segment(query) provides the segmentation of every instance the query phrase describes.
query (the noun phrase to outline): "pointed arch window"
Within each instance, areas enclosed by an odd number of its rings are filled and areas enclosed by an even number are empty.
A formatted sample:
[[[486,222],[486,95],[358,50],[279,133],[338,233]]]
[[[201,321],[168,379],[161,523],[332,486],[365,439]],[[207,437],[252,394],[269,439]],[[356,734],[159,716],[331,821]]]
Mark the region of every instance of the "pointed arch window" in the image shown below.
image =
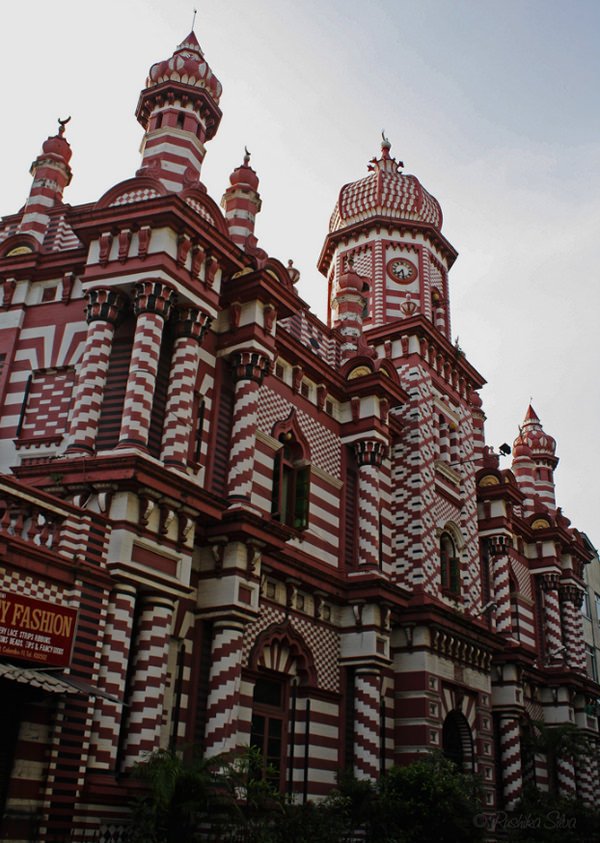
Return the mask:
[[[308,528],[310,488],[310,466],[308,458],[308,448],[297,425],[294,414],[284,425],[277,425],[274,431],[282,447],[275,453],[274,462],[271,507],[271,515],[273,519],[296,530],[303,530]]]
[[[453,596],[460,595],[460,569],[458,556],[454,541],[448,532],[443,532],[440,538],[440,564],[441,586],[443,593]]]
[[[310,467],[305,464],[301,446],[294,439],[291,433],[283,434],[283,447],[275,454],[272,494],[272,506],[271,513],[273,518],[281,523],[299,530],[307,529],[308,523],[310,480]]]

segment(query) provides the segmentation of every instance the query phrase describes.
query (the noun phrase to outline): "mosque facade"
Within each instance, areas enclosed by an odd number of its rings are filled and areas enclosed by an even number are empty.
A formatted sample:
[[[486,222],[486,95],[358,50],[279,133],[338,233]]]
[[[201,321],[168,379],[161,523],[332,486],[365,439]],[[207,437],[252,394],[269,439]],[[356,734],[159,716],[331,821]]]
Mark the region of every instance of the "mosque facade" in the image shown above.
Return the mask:
[[[588,675],[581,609],[584,567],[596,556],[587,537],[572,526],[555,501],[556,444],[530,405],[509,456],[486,445],[480,389],[486,381],[451,337],[449,272],[458,254],[442,233],[442,211],[436,199],[394,158],[386,138],[364,177],[341,188],[317,266],[327,281],[328,323],[317,318],[297,293],[298,269],[266,254],[254,236],[260,185],[247,153],[217,204],[201,182],[206,145],[219,129],[221,87],[192,32],[169,58],[152,66],[135,112],[144,132],[140,170],[90,204],[70,206],[62,200],[72,175],[65,120],[32,164],[32,187],[24,208],[0,221],[0,577],[0,706],[6,726],[0,738],[0,827],[3,840],[115,840],[126,818],[134,767],[158,747],[226,754],[254,744],[277,772],[279,787],[297,800],[318,799],[331,791],[342,768],[369,780],[435,749],[482,778],[486,809],[513,808],[528,784],[593,804],[599,800],[597,683]],[[539,723],[548,729],[571,723],[589,743],[586,759],[563,755],[553,763],[530,744]]]

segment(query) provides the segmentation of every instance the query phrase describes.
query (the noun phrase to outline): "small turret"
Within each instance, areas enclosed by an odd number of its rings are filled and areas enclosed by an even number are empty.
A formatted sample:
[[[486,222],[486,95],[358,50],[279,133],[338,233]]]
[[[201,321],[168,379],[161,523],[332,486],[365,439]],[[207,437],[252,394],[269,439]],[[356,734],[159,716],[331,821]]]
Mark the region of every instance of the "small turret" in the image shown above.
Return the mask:
[[[250,154],[246,147],[243,163],[230,174],[230,185],[225,192],[221,201],[221,206],[224,210],[229,232],[231,238],[240,248],[245,249],[253,242],[256,215],[261,210],[261,200],[258,192],[259,182],[258,176],[249,164]]]
[[[57,135],[50,137],[44,142],[41,153],[32,164],[30,170],[33,180],[30,192],[18,231],[29,234],[42,243],[49,223],[49,210],[61,203],[64,189],[71,181],[72,173],[69,164],[72,153],[70,146],[64,136],[65,126],[71,119],[59,120],[59,130]]]
[[[530,404],[527,410],[520,432],[513,445],[514,451],[513,470],[526,496],[531,488],[542,504],[552,511],[556,509],[554,480],[553,473],[558,463],[558,459],[555,454],[556,442],[554,438],[545,433],[536,412]]]
[[[352,357],[356,353],[359,341],[362,334],[364,315],[366,304],[365,293],[369,288],[368,280],[360,275],[354,270],[352,260],[350,259],[345,270],[340,276],[338,284],[338,290],[333,304],[336,314],[333,327],[338,327],[343,338],[340,348],[340,360],[342,364]]]

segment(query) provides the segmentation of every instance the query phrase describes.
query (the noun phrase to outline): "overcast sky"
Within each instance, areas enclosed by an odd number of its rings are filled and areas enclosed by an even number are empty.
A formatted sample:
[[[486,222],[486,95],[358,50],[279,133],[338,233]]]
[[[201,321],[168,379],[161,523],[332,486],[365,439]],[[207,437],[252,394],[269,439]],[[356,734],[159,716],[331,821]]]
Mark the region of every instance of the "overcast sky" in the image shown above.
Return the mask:
[[[470,360],[489,382],[482,392],[489,444],[512,443],[531,397],[547,432],[557,437],[560,462],[556,473],[558,502],[572,522],[600,545],[600,451],[598,446],[600,346],[598,337],[600,214],[600,3],[584,0],[371,0],[197,0],[196,33],[210,66],[223,85],[221,129],[208,146],[202,180],[218,202],[247,145],[259,177],[263,208],[255,228],[261,246],[284,262],[291,257],[302,273],[300,293],[323,318],[326,310],[326,283],[315,267],[340,186],[365,176],[367,161],[379,151],[382,128],[392,143],[392,151],[442,204],[445,235],[460,253],[450,276],[453,331]],[[194,0],[51,0],[0,4],[0,46],[4,116],[0,147],[3,163],[0,215],[17,211],[30,189],[29,167],[46,136],[56,133],[57,117],[73,116],[66,133],[73,149],[73,180],[63,198],[72,204],[92,201],[137,170],[142,132],[133,113],[151,63],[168,57],[191,29]]]

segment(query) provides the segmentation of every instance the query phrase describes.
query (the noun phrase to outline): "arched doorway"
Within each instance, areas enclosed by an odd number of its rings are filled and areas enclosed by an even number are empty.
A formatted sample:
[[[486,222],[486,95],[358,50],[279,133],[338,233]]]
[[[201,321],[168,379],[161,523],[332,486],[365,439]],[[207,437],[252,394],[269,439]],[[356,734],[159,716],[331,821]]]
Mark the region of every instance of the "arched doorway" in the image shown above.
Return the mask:
[[[442,748],[444,755],[458,767],[461,771],[470,773],[474,772],[474,758],[472,733],[466,717],[459,710],[452,710],[447,716],[444,722],[442,732]]]

